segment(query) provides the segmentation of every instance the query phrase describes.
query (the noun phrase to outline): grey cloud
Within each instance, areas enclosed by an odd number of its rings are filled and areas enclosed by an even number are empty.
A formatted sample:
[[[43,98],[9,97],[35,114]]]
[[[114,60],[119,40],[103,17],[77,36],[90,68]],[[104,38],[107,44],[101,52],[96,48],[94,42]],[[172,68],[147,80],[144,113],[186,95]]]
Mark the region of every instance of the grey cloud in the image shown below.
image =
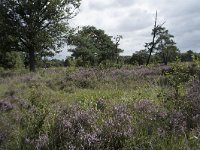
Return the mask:
[[[128,15],[123,17],[118,24],[118,30],[125,32],[130,32],[144,30],[146,28],[150,27],[153,22],[148,13],[144,13],[140,10],[135,9],[137,10],[132,12]]]
[[[112,7],[112,2],[106,1],[92,0],[94,1],[88,1],[88,3],[89,9],[98,11],[102,11],[106,9],[108,9]]]
[[[128,7],[132,6],[136,4],[137,0],[106,0],[108,1],[102,0],[104,1],[100,0],[102,1],[98,0],[90,0],[88,6],[89,4],[89,8],[93,10],[100,11],[108,9],[117,8]]]
[[[156,9],[158,12],[158,17],[159,23],[166,21],[164,25],[169,31],[169,32],[175,36],[175,40],[179,48],[183,51],[190,49],[200,52],[200,0],[82,0],[81,10],[77,17],[73,18],[72,24],[77,26],[92,25],[96,26],[98,28],[105,30],[106,33],[113,36],[119,34],[123,35],[123,39],[120,44],[120,48],[124,49],[124,55],[132,55],[133,52],[144,48],[144,44],[151,41],[151,31],[153,27],[155,14]],[[67,50],[62,53],[65,55]]]
[[[112,3],[115,4],[113,3],[118,3],[119,6],[125,6],[125,7],[129,6],[134,5],[135,1],[133,0],[116,0]]]
[[[200,52],[200,44],[199,39],[200,35],[200,31],[192,31],[194,32],[189,32],[183,35],[181,36],[183,37],[177,37],[177,42],[178,40],[177,44],[181,50],[185,51],[190,50],[197,50],[195,51]]]

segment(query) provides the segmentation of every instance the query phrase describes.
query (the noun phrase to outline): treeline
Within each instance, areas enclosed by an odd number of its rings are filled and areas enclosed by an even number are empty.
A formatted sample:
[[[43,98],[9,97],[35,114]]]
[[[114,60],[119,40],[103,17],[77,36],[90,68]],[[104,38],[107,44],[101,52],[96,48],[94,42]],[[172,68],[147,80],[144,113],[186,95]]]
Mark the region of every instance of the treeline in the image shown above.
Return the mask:
[[[147,50],[143,50],[137,51],[132,54],[132,56],[121,56],[120,57],[119,52],[123,50],[117,49],[117,53],[114,49],[109,49],[108,50],[113,50],[114,53],[110,53],[109,55],[107,51],[100,51],[101,49],[98,50],[99,53],[94,53],[94,56],[88,48],[86,52],[84,52],[84,47],[78,48],[80,47],[77,47],[73,49],[68,50],[72,52],[72,56],[67,56],[66,59],[52,59],[49,57],[36,56],[36,66],[39,68],[61,67],[67,67],[71,66],[78,67],[86,67],[95,66],[110,67],[126,65],[146,65],[146,62],[149,56],[149,52]],[[11,51],[12,52],[0,53],[0,70],[5,69],[24,69],[29,67],[29,65],[27,57],[23,52]],[[200,59],[200,53],[197,53],[191,50],[189,50],[183,53],[179,51],[175,53],[168,58],[168,63],[172,63],[176,61],[178,59],[182,62],[193,62],[195,58],[196,59]],[[161,53],[156,53],[151,56],[151,59],[150,64],[158,64],[162,63],[164,64],[162,55],[159,54]],[[108,54],[107,57],[103,56],[104,55],[105,55]],[[81,39],[82,40],[85,38]],[[92,43],[87,43],[90,44]],[[114,42],[113,45],[114,47]]]
[[[180,51],[174,53],[168,57],[168,62],[166,63],[171,63],[177,61],[175,60],[180,59],[181,62],[191,62],[195,60],[193,59],[200,59],[200,53],[197,53],[191,50],[189,50],[186,52],[181,53]],[[141,65],[145,65],[147,60],[149,56],[149,52],[145,50],[139,50],[141,51],[137,51],[131,56],[125,56],[124,59],[125,60],[126,64]],[[151,59],[151,63],[153,63],[158,64],[156,63],[161,63],[165,64],[165,63],[163,59],[162,55],[159,54],[161,53],[155,53],[157,54],[153,54]]]
[[[71,29],[68,22],[71,19],[76,16],[81,0],[77,0],[65,1],[61,0],[53,1],[49,0],[41,1],[38,0],[34,1],[24,1],[2,0],[0,2],[0,67],[4,69],[11,69],[28,68],[32,71],[36,71],[36,67],[43,67],[47,68],[53,66],[55,67],[60,66],[101,66],[105,67],[114,66],[119,66],[125,64],[142,65],[152,63],[163,63],[166,65],[170,62],[174,62],[178,56],[183,61],[192,61],[194,56],[199,57],[199,54],[189,51],[185,53],[180,53],[180,50],[177,48],[173,38],[174,38],[164,26],[157,24],[157,13],[155,24],[152,33],[153,41],[145,44],[145,50],[137,51],[131,56],[124,57],[119,55],[124,51],[118,47],[123,36],[119,35],[114,37],[107,35],[104,31],[93,26],[86,26],[79,28]],[[61,60],[51,59],[55,54],[59,53],[61,49],[66,44],[71,48],[67,50],[72,53],[71,57],[67,57],[66,60]]]
[[[61,67],[66,67],[73,66],[80,67],[95,66],[110,67],[114,66],[131,65],[145,65],[148,57],[149,55],[148,51],[144,50],[140,50],[142,51],[137,51],[131,56],[118,56],[118,60],[114,62],[108,60],[101,63],[97,64],[97,61],[94,65],[88,63],[88,61],[84,61],[80,58],[76,58],[72,56],[69,56],[65,59],[59,60],[61,59],[44,59],[46,58],[41,59],[37,59],[37,67],[40,68]],[[21,52],[9,52],[2,58],[1,56],[0,67],[3,69],[23,69],[28,67],[28,63],[26,62],[25,58]],[[200,59],[200,53],[196,53],[191,50],[188,51],[183,53],[178,53],[171,58],[169,62],[171,63],[175,62],[178,58],[183,62],[193,62],[195,58],[196,59]],[[157,54],[152,54],[151,64],[158,64],[162,63],[162,58]]]

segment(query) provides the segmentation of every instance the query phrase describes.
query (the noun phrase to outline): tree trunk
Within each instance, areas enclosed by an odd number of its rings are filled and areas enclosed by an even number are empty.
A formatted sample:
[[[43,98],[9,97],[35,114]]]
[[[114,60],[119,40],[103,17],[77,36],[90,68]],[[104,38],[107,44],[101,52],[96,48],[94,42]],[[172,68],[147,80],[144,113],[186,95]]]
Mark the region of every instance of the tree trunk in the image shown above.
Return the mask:
[[[35,58],[35,52],[33,48],[30,48],[29,51],[29,68],[31,72],[35,72],[36,71]]]
[[[150,54],[149,52],[149,56],[146,63],[146,65],[147,67],[150,62],[151,55],[155,46],[155,39],[157,31],[156,27],[157,29],[157,12],[156,10],[155,25],[154,23],[153,35],[152,44],[150,49],[149,50]]]
[[[151,48],[150,51],[146,64],[146,66],[148,66],[150,62],[151,55],[153,50],[152,49],[154,48]]]
[[[168,60],[166,56],[165,61],[165,65],[168,65]]]
[[[166,55],[163,51],[163,61],[164,65],[167,65],[168,63],[168,54],[166,52]]]

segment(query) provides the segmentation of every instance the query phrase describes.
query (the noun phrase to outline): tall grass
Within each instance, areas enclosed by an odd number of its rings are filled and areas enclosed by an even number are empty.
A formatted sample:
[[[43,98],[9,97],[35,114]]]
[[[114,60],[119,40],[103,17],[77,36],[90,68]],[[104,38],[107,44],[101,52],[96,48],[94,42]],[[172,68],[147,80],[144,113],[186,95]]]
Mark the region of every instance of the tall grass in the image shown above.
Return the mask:
[[[200,85],[198,67],[191,71],[191,66],[184,66],[178,64],[174,66],[129,67],[100,69],[96,68],[60,68],[40,70],[36,73],[17,72],[1,73],[0,82],[0,149],[18,149],[22,150],[43,149],[51,150],[70,149],[172,149],[192,149],[196,150],[200,149]]]

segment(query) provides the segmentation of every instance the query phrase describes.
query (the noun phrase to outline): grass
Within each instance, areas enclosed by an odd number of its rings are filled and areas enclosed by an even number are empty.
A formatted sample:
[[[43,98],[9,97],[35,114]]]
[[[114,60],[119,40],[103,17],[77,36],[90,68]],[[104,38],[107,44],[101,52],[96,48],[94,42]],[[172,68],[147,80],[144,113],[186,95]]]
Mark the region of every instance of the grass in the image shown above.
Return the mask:
[[[0,149],[74,149],[189,149],[200,149],[200,144],[199,130],[200,124],[198,119],[199,109],[198,105],[192,105],[199,103],[198,95],[200,91],[191,91],[189,84],[195,85],[190,81],[195,80],[195,84],[199,84],[198,79],[194,76],[190,76],[190,80],[177,80],[176,76],[183,77],[188,73],[186,65],[183,70],[175,69],[177,73],[171,72],[169,77],[161,74],[164,68],[152,66],[148,68],[144,67],[123,68],[119,69],[113,68],[104,69],[86,68],[54,68],[43,70],[42,69],[35,73],[15,72],[10,72],[2,73],[0,79]],[[178,88],[179,93],[176,93],[176,88]],[[193,96],[188,97],[189,94]]]

